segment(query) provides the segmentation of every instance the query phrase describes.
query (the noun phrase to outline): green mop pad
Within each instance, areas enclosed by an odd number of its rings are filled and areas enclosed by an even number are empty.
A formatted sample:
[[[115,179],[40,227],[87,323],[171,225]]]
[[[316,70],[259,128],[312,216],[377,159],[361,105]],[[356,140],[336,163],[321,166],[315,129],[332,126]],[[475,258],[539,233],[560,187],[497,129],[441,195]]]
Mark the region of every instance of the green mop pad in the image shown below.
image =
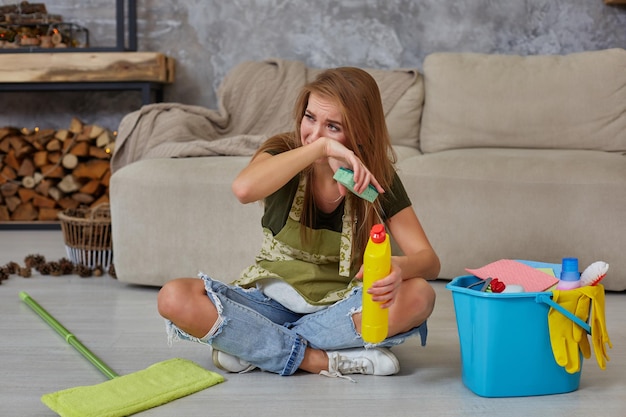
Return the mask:
[[[63,417],[111,417],[126,416],[158,406],[225,381],[221,375],[207,370],[189,360],[176,358],[157,363],[143,370],[124,376],[120,376],[84,345],[30,296],[22,291],[19,295],[21,300],[26,304],[45,321],[73,347],[111,380],[96,385],[75,387],[52,393],[43,395],[41,399],[43,403]]]
[[[63,417],[111,417],[126,416],[167,403],[176,399],[199,391],[224,381],[221,375],[207,370],[186,359],[176,358],[157,363],[143,370],[119,377],[96,385],[75,387],[56,392],[43,395],[42,400],[48,407]]]

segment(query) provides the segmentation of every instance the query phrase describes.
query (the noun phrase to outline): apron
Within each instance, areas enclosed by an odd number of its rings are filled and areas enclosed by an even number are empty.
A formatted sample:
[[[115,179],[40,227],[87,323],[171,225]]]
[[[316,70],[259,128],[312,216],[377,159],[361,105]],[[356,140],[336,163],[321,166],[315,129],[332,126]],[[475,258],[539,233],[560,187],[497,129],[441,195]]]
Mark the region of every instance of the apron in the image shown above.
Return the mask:
[[[263,228],[264,239],[255,264],[244,270],[241,277],[233,283],[247,289],[266,279],[275,279],[288,283],[309,305],[320,306],[332,304],[344,298],[360,281],[351,278],[351,260],[353,219],[350,214],[350,198],[345,198],[341,233],[325,229],[308,229],[308,242],[301,242],[300,219],[303,207],[306,178],[302,175],[285,226],[274,236],[268,228]]]

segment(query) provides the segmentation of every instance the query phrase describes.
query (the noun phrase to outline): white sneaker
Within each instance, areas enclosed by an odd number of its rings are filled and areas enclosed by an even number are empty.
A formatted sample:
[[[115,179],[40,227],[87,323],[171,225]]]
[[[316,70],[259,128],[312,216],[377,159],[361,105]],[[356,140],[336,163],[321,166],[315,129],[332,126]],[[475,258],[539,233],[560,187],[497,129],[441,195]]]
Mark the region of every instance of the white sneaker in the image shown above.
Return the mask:
[[[218,350],[213,349],[212,354],[212,359],[215,366],[227,372],[236,373],[244,373],[249,372],[255,369],[256,367],[248,362],[244,361],[237,357]]]
[[[345,374],[389,375],[397,374],[400,370],[398,359],[386,348],[372,348],[370,349],[358,348],[356,349],[348,349],[331,352],[327,352],[329,359],[329,367],[328,371],[323,371],[319,374],[332,377],[341,377]],[[344,377],[347,379],[355,381],[348,377]]]

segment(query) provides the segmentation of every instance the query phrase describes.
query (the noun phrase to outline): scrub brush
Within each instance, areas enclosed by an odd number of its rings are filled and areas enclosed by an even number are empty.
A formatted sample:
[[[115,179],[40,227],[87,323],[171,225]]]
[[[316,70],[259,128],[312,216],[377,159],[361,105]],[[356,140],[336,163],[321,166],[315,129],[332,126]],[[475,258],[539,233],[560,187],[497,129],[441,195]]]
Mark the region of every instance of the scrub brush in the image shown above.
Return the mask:
[[[580,276],[581,286],[594,286],[600,282],[606,275],[609,268],[609,264],[605,262],[601,261],[596,261],[587,267]]]

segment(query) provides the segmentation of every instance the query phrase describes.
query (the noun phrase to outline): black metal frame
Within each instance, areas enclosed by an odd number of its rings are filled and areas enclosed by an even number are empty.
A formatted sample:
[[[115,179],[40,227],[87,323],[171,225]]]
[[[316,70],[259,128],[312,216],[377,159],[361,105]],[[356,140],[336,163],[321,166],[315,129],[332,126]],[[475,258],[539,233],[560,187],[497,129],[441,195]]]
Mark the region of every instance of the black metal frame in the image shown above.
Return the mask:
[[[0,49],[0,54],[5,53],[23,53],[78,52],[112,52],[137,51],[137,15],[136,0],[115,0],[116,4],[116,45],[111,47],[64,48],[55,48],[55,49],[35,47],[23,47],[11,49]]]
[[[0,222],[0,230],[9,230],[13,231],[18,230],[62,230],[62,227],[60,221],[55,222],[53,221],[34,221],[30,222],[14,221],[8,221],[4,222]]]
[[[49,91],[115,91],[140,91],[143,105],[163,101],[163,92],[164,84],[155,82],[143,81],[130,81],[128,82],[116,81],[114,82],[71,82],[9,83],[0,83],[0,92],[26,92]]]

